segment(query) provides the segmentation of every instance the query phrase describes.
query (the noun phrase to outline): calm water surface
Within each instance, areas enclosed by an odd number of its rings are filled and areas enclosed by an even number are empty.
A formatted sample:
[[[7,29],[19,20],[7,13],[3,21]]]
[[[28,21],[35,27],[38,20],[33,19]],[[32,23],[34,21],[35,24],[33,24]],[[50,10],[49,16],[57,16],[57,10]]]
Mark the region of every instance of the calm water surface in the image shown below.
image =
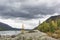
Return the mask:
[[[0,35],[16,35],[22,32],[20,31],[0,31]]]

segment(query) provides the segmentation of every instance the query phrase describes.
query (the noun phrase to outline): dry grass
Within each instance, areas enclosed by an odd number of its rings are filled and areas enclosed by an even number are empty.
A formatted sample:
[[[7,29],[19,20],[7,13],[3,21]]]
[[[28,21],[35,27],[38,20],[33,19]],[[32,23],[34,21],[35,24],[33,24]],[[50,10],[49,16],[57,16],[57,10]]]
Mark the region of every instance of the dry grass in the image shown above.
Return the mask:
[[[60,30],[56,30],[54,33],[48,32],[47,31],[48,36],[52,37],[57,39],[60,38]]]

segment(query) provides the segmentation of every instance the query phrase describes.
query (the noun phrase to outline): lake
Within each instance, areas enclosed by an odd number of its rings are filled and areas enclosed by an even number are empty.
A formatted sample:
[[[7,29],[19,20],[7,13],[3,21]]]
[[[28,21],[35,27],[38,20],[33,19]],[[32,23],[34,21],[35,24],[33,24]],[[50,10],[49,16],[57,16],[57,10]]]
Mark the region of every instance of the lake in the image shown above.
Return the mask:
[[[22,32],[20,31],[0,31],[0,35],[16,35]]]

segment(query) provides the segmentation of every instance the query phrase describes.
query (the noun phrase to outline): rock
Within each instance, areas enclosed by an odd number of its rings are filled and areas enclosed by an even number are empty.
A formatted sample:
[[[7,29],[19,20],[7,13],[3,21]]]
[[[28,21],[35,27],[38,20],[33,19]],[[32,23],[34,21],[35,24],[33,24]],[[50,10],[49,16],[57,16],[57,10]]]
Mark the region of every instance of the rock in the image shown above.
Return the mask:
[[[32,33],[27,33],[18,35],[21,36],[17,39],[21,38],[19,39],[23,40],[25,39],[26,40],[30,39],[33,40],[58,40],[51,37],[47,36],[48,35],[42,32],[34,32]],[[17,35],[17,37],[18,37],[18,36]]]
[[[0,40],[7,40],[5,39],[10,40],[58,40],[51,37],[47,36],[47,34],[42,32],[36,32],[38,31],[31,33],[20,34],[13,38],[9,37],[11,38],[5,38],[7,39],[1,38]]]

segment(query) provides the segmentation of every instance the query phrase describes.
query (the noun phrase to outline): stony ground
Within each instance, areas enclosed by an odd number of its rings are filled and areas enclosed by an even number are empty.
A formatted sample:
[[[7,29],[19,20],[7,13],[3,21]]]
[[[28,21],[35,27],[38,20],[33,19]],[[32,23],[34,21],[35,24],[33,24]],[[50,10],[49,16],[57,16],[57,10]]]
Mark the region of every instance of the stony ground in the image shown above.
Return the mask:
[[[27,33],[23,34],[19,34],[14,38],[9,37],[11,38],[0,38],[0,40],[59,40],[57,39],[52,38],[48,36],[47,35],[47,34],[40,32],[36,32],[32,33]]]
[[[52,38],[48,36],[47,35],[47,34],[40,32],[36,32],[32,33],[29,33],[21,34],[16,37],[15,38],[14,40],[18,40],[16,39],[20,40],[58,40],[53,38]]]

